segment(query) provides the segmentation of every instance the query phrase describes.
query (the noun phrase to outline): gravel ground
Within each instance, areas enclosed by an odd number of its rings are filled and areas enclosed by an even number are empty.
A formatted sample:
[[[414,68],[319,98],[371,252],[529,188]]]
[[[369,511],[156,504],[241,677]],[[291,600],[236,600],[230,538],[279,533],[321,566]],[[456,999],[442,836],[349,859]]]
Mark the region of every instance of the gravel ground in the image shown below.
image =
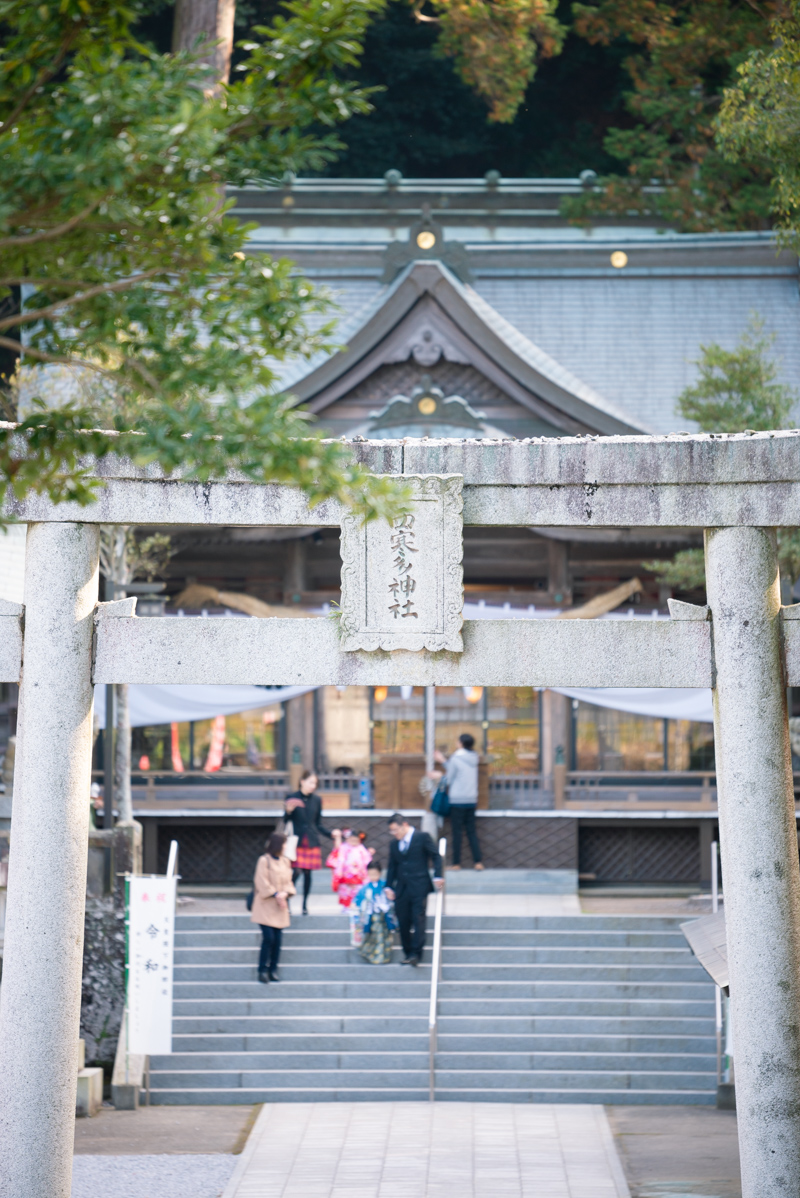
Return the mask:
[[[83,1154],[74,1157],[73,1168],[72,1198],[133,1198],[219,1198],[233,1171],[237,1158],[231,1155],[140,1155],[118,1156]]]

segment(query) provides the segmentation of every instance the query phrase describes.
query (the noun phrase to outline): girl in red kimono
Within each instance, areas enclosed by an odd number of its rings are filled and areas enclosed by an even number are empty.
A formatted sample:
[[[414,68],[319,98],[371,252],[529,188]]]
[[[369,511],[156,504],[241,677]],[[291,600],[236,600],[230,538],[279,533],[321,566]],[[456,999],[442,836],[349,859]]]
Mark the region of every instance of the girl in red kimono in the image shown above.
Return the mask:
[[[332,833],[336,845],[327,858],[326,865],[332,869],[332,889],[337,894],[339,903],[344,910],[349,911],[354,896],[367,879],[367,869],[375,850],[367,849],[363,843],[366,834],[345,828],[343,833],[336,829]]]

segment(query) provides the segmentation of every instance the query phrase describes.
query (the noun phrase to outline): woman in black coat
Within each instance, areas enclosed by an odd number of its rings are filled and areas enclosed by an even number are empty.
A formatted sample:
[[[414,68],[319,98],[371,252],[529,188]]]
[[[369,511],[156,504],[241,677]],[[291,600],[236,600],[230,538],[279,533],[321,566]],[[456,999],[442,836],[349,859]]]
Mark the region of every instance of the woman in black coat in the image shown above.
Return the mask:
[[[320,834],[331,839],[333,834],[321,824],[322,803],[321,797],[315,793],[318,782],[317,775],[307,769],[301,777],[299,790],[287,796],[285,804],[285,818],[292,826],[294,833],[298,838],[297,852],[293,874],[293,882],[297,881],[299,875],[303,873],[303,915],[309,915],[307,904],[312,884],[312,871],[322,868],[322,857],[320,843]]]

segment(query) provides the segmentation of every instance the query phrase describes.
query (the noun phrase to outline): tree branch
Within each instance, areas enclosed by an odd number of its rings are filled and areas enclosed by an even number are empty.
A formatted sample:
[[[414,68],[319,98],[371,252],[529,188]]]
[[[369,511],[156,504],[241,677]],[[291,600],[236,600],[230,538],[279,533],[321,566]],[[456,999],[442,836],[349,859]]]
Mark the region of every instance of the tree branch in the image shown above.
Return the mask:
[[[4,336],[0,335],[0,347],[9,349],[18,353],[42,362],[68,365],[92,370],[107,377],[116,377],[115,372],[109,371],[90,361],[74,358],[64,355],[55,355],[36,349]]]
[[[12,248],[34,244],[43,241],[57,238],[69,232],[95,211],[102,201],[102,196],[90,205],[63,224],[46,230],[41,230],[36,233],[20,237],[14,237],[0,239],[0,248]]]
[[[7,348],[17,352],[21,356],[32,358],[43,363],[62,364],[92,371],[105,377],[120,380],[121,370],[111,371],[89,360],[74,358],[64,355],[56,355],[39,350],[7,337],[0,335],[0,348]],[[140,376],[155,394],[159,389],[159,381],[144,364],[134,358],[124,357],[122,363]]]
[[[440,24],[442,19],[427,15],[422,12],[422,8],[425,0],[418,0],[412,6],[412,12],[416,21],[424,23],[431,23]]]
[[[135,359],[131,358],[126,358],[125,363],[129,366],[145,380],[151,388],[154,393],[158,393],[159,387],[158,380],[142,363]]]
[[[99,284],[83,292],[78,292],[72,296],[56,302],[44,308],[36,309],[0,320],[0,331],[26,323],[32,323],[56,313],[60,310],[90,299],[96,296],[121,291],[153,276],[165,272],[163,267],[158,267],[110,284]]]
[[[71,287],[76,288],[87,287],[91,285],[87,280],[72,280],[52,278],[38,278],[19,276],[10,276],[8,277],[0,277],[0,286],[33,286],[38,288],[53,287]]]

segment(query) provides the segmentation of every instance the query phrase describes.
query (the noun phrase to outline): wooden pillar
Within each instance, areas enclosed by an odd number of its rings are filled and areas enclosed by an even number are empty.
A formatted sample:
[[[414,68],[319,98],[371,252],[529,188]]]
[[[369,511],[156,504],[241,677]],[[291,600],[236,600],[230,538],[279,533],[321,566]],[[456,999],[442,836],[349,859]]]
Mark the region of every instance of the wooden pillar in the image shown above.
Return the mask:
[[[569,542],[550,539],[547,544],[548,548],[548,590],[552,600],[560,606],[568,606],[571,602],[571,590],[569,572]]]
[[[542,694],[541,758],[542,791],[553,796],[553,804],[557,807],[563,806],[565,791],[567,763],[569,757],[570,699],[546,688]]]

